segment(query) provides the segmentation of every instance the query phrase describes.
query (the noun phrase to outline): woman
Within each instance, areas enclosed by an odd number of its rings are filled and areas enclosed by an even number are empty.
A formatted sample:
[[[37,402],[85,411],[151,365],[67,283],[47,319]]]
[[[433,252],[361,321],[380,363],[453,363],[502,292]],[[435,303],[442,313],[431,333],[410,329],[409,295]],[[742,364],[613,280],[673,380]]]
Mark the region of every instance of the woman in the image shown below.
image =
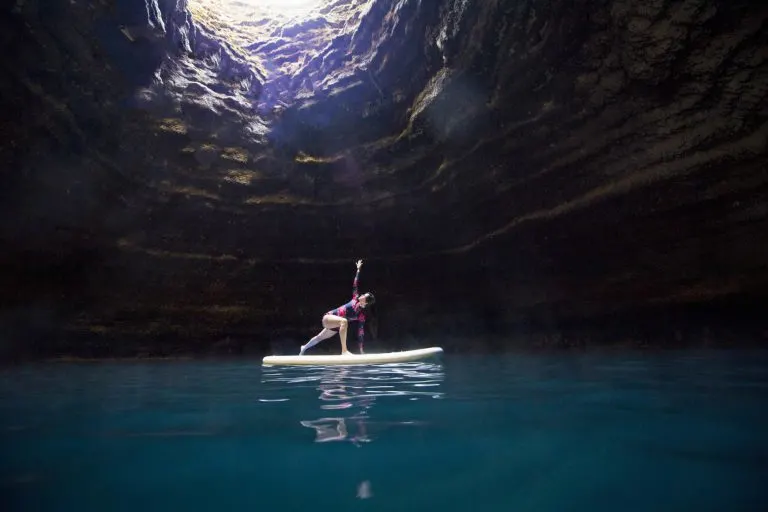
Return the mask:
[[[301,347],[300,355],[303,355],[305,351],[323,340],[332,337],[338,330],[341,341],[341,355],[352,355],[347,349],[346,338],[349,321],[358,321],[358,340],[360,353],[363,354],[364,327],[366,319],[365,310],[375,302],[373,294],[369,292],[358,297],[358,286],[360,270],[362,265],[362,259],[356,262],[357,270],[353,282],[352,300],[341,306],[326,313],[322,319],[323,330]]]

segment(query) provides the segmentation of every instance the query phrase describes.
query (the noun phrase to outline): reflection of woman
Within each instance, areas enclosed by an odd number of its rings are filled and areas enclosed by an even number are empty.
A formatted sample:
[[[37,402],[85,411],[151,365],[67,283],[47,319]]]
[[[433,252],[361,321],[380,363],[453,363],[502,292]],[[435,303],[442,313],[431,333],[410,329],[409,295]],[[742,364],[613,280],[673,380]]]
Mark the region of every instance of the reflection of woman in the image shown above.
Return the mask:
[[[305,427],[316,429],[316,435],[315,442],[322,443],[320,442],[339,441],[346,439],[348,435],[346,424],[344,418],[323,418],[316,420],[303,420],[299,423]]]
[[[316,433],[315,442],[341,441],[346,440],[358,446],[363,442],[369,442],[366,425],[367,418],[366,411],[372,404],[373,398],[365,397],[365,389],[356,387],[348,384],[345,379],[349,373],[349,368],[342,367],[337,369],[329,369],[321,379],[318,389],[321,393],[319,397],[321,401],[330,402],[322,405],[320,409],[331,410],[338,410],[354,408],[359,410],[346,417],[326,417],[315,420],[306,420],[300,422],[302,426],[315,429]],[[356,434],[348,431],[348,424],[353,430],[356,424]]]
[[[301,346],[300,355],[303,355],[305,351],[318,343],[335,335],[338,329],[341,342],[341,354],[346,355],[352,355],[347,349],[346,338],[349,321],[358,321],[358,340],[360,353],[363,354],[364,328],[366,318],[365,313],[367,308],[376,301],[371,292],[358,296],[358,286],[360,270],[362,265],[362,259],[356,262],[357,270],[353,282],[352,300],[343,305],[325,313],[322,319],[323,329],[306,344]]]

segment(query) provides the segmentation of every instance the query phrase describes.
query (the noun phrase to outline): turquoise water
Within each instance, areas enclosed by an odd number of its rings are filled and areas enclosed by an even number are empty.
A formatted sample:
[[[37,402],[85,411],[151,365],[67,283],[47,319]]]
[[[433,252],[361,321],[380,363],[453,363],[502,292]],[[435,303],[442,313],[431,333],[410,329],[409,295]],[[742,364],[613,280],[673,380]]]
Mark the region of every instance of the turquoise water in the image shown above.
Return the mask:
[[[555,353],[465,357],[447,356],[437,362],[342,368],[260,368],[260,361],[177,361],[32,364],[0,371],[0,490],[5,511],[334,510],[416,510],[465,511],[768,510],[768,355],[764,352]]]

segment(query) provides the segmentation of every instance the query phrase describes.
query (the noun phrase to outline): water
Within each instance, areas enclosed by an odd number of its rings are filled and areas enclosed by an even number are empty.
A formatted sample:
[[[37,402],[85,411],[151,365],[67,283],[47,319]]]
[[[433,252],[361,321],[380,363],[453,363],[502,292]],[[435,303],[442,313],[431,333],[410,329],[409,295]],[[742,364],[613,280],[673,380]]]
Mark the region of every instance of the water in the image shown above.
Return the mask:
[[[4,510],[152,511],[243,510],[418,510],[463,511],[768,510],[768,355],[763,352],[629,352],[608,354],[569,353],[470,357],[447,356],[440,362],[340,368],[260,368],[259,361],[51,363],[4,369],[0,374],[0,491]]]

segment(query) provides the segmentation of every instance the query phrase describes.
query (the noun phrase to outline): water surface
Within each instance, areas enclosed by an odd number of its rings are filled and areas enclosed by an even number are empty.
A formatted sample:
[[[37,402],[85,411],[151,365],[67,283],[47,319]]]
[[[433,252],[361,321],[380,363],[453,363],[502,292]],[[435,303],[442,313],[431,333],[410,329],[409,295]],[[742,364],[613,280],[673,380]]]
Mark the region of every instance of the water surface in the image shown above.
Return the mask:
[[[356,367],[260,368],[260,361],[179,361],[30,364],[0,372],[0,486],[6,510],[142,510],[380,510],[589,511],[602,510],[768,510],[768,407],[768,352],[708,351],[690,352],[559,353],[461,357],[452,355],[432,362]]]

